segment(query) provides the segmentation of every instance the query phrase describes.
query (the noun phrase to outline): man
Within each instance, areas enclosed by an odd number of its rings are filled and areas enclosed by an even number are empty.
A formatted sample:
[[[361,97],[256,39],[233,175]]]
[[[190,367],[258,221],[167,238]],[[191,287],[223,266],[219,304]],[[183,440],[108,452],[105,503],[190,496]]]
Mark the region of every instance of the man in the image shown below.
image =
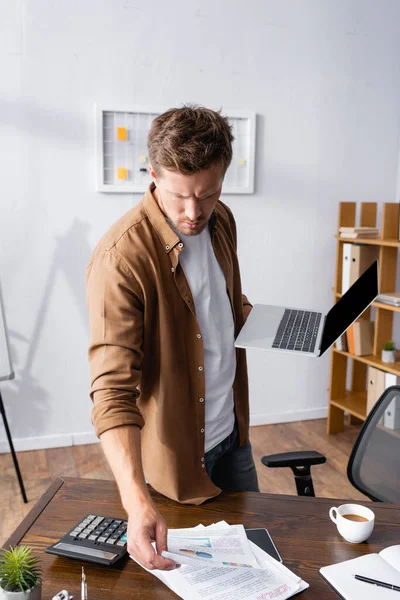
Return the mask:
[[[257,491],[258,484],[248,436],[249,418],[246,360],[244,350],[235,350],[234,341],[252,307],[242,294],[236,247],[236,227],[231,211],[219,199],[224,177],[232,158],[232,135],[228,121],[213,110],[188,106],[170,110],[154,119],[149,136],[149,169],[153,182],[141,201],[112,227],[96,247],[88,267],[87,292],[91,331],[89,354],[92,377],[93,423],[118,485],[123,505],[128,515],[128,550],[145,568],[174,569],[175,563],[161,556],[167,542],[167,525],[150,498],[145,479],[158,491],[179,502],[199,504],[224,490]],[[150,545],[155,539],[157,552]]]

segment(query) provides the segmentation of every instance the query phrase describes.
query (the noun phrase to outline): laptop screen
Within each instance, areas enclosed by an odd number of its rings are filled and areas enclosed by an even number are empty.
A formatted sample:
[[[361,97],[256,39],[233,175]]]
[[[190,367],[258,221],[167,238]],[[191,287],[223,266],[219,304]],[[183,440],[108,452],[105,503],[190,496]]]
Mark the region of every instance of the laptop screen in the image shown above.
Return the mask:
[[[329,348],[368,307],[374,300],[378,294],[378,261],[375,261],[359,278],[338,301],[329,312],[326,317],[320,349],[320,356]]]

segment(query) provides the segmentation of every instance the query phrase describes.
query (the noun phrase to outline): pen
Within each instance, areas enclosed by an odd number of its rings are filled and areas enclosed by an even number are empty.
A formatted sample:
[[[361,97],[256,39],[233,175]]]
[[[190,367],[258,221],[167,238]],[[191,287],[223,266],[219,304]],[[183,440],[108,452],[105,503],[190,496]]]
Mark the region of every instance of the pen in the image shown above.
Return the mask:
[[[86,577],[84,572],[84,568],[82,566],[82,574],[81,593],[81,600],[87,600],[87,590]]]
[[[366,577],[365,576],[354,574],[356,575],[353,575],[354,578],[360,581],[389,589],[400,592],[400,586],[398,586],[384,582]]]

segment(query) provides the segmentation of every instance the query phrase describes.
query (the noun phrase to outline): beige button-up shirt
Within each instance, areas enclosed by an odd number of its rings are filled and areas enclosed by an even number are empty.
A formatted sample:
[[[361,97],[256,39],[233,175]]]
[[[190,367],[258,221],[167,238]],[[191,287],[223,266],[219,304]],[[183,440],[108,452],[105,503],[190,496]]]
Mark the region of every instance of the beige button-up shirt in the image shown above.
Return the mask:
[[[153,183],[140,203],[115,223],[95,248],[87,269],[87,296],[90,319],[91,338],[89,352],[92,381],[91,396],[93,403],[92,419],[98,436],[109,429],[124,425],[141,427],[142,456],[145,475],[150,484],[159,492],[179,502],[198,504],[219,494],[220,489],[211,482],[204,465],[205,381],[203,343],[196,317],[192,295],[179,261],[179,254],[185,251],[183,243],[167,222],[152,193]],[[234,318],[236,337],[251,306],[242,292],[236,246],[236,227],[232,212],[219,200],[209,224],[214,252],[223,272]],[[245,350],[236,349],[237,363],[234,385],[234,403],[241,446],[248,440],[249,418],[247,371]]]

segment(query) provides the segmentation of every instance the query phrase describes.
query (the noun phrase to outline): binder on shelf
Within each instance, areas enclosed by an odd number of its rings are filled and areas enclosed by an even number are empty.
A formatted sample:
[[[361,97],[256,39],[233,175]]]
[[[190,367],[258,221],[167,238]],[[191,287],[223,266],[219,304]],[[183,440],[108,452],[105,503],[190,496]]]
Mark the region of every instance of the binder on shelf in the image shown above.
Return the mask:
[[[341,293],[343,294],[349,289],[350,285],[350,274],[351,252],[352,244],[348,243],[343,243],[343,252],[342,275],[342,280]]]
[[[347,330],[347,341],[348,349],[349,353],[354,355],[354,349],[355,351],[354,344],[354,324],[352,324]]]
[[[384,427],[388,428],[392,430],[396,430],[400,429],[400,396],[396,396],[391,402],[384,413],[383,422]],[[393,385],[397,385],[399,378],[395,374],[389,373],[385,373],[385,389]]]
[[[386,373],[375,367],[369,366],[368,368],[367,391],[367,416],[374,406],[376,402],[383,393],[386,388],[385,383],[385,377]]]
[[[354,351],[354,355],[359,356],[363,356],[373,354],[374,327],[374,322],[366,319],[360,319],[353,324]]]
[[[387,388],[396,385],[400,384],[400,377],[393,373],[388,373],[374,367],[369,366],[367,376],[367,415],[372,409],[376,402]],[[393,429],[400,429],[400,396],[393,400],[385,412],[382,424],[386,427]],[[392,426],[397,424],[397,427]]]
[[[340,351],[348,352],[347,338],[346,333],[344,334],[342,334],[335,343],[336,348]]]
[[[351,251],[350,272],[349,285],[351,286],[367,269],[373,262],[379,258],[379,248],[360,244],[351,244]]]

